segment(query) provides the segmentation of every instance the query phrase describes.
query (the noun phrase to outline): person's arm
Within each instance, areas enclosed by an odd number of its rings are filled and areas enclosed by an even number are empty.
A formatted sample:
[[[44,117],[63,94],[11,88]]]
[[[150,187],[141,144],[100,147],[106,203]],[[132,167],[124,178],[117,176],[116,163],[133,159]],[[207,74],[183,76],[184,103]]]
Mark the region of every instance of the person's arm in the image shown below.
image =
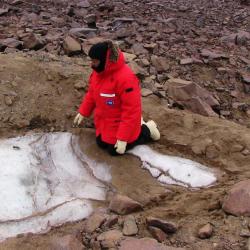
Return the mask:
[[[83,119],[83,117],[89,117],[92,113],[95,107],[95,102],[93,94],[93,85],[91,79],[91,75],[90,77],[89,84],[89,88],[86,94],[83,99],[81,104],[78,110],[78,114],[76,116],[74,120],[74,125],[80,125]]]

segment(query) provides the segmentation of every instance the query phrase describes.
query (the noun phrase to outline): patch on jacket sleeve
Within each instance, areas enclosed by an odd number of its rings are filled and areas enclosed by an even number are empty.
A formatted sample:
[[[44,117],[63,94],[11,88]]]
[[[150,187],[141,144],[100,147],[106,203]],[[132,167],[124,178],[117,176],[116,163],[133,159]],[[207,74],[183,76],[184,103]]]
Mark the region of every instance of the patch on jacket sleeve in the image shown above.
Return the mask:
[[[125,89],[125,92],[128,93],[133,91],[133,88],[132,87],[130,88]]]

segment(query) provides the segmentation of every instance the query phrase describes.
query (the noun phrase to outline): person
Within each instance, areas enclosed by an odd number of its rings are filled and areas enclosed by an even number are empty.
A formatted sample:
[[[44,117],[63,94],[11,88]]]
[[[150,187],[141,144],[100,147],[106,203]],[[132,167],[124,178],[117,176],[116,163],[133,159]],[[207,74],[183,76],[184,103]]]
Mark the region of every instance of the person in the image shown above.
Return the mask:
[[[125,62],[124,55],[115,43],[111,41],[106,41],[95,44],[91,47],[88,54],[91,59],[91,66],[93,70],[90,76],[88,90],[79,108],[78,113],[74,120],[74,125],[78,127],[85,117],[89,117],[94,110],[94,121],[96,132],[96,141],[98,146],[106,150],[112,155],[124,154],[128,150],[137,145],[144,144],[153,140],[155,141],[160,139],[160,133],[155,122],[153,121],[144,122],[142,118],[141,96],[139,83],[138,79],[130,68]]]

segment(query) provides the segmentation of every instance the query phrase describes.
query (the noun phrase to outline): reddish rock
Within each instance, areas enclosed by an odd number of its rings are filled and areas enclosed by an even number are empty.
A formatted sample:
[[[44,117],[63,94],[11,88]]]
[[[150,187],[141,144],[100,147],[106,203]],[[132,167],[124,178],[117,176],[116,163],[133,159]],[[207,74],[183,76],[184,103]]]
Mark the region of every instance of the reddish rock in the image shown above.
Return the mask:
[[[109,216],[103,226],[103,227],[107,228],[111,228],[113,226],[118,223],[118,216],[116,215],[113,215]]]
[[[211,59],[227,59],[230,58],[226,55],[215,51],[211,51],[206,49],[204,49],[201,51],[201,55],[204,57]]]
[[[127,236],[137,235],[136,234],[138,233],[138,229],[134,216],[130,215],[126,217],[124,221],[123,228],[123,234]]]
[[[84,227],[84,231],[88,233],[92,233],[104,223],[108,216],[109,215],[99,213],[95,213],[93,214],[87,219],[85,223],[86,223]]]
[[[138,211],[142,210],[142,205],[139,203],[126,196],[120,195],[115,195],[111,201],[109,207],[110,210],[118,214],[123,215]]]
[[[129,238],[121,242],[120,247],[117,249],[122,250],[185,250],[182,248],[178,248],[166,246],[157,242],[155,239],[149,238],[143,238],[139,239],[133,238]]]
[[[175,233],[177,231],[177,227],[175,223],[170,222],[156,218],[152,217],[147,217],[146,222],[147,220],[147,225],[150,226],[156,227],[159,228],[165,232],[165,233],[170,234]]]
[[[68,236],[60,237],[56,237],[52,238],[49,249],[58,250],[82,250],[86,249],[78,239],[72,235],[66,235]]]
[[[179,81],[174,81],[174,79],[169,79],[166,84],[167,85],[167,89],[168,95],[171,99],[187,108],[195,113],[197,113],[206,116],[219,116],[213,111],[212,107],[217,106],[219,106],[219,102],[205,89],[200,87],[199,85],[183,80],[179,79]]]
[[[81,53],[81,46],[79,42],[73,38],[69,36],[67,36],[64,41],[63,46],[65,53],[70,56]]]
[[[89,8],[91,6],[88,0],[83,0],[85,1],[80,1],[77,5],[77,7],[84,8]]]
[[[44,43],[41,39],[41,38],[34,34],[35,33],[30,33],[29,35],[23,38],[23,47],[27,49],[34,50],[38,50],[44,47],[45,44]]]
[[[160,229],[156,227],[153,227],[149,226],[148,229],[151,234],[158,242],[162,242],[166,240],[166,234]]]
[[[16,39],[12,38],[6,38],[8,39],[3,39],[5,40],[1,41],[1,44],[9,48],[16,48],[20,49],[22,46],[23,44],[24,43]]]
[[[250,216],[250,180],[246,180],[238,183],[232,187],[224,201],[222,207],[225,212],[238,216]]]
[[[164,72],[168,70],[169,69],[169,65],[167,59],[164,57],[159,57],[154,55],[152,56],[151,57],[151,61],[152,65],[156,68],[157,72]]]
[[[211,224],[209,223],[207,224],[201,228],[200,228],[198,233],[198,237],[202,239],[206,239],[211,237],[213,233],[213,228]]]
[[[118,230],[111,230],[106,232],[105,232],[101,234],[97,237],[97,239],[100,243],[103,249],[104,248],[115,248],[118,244],[120,240],[121,240],[123,236],[121,232]]]

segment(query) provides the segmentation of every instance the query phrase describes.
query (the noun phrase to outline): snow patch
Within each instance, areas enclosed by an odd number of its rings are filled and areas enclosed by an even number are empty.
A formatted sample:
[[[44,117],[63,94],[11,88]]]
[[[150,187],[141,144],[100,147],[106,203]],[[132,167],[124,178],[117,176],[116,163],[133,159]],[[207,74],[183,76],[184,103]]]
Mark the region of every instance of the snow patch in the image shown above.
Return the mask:
[[[78,146],[77,138],[69,133],[50,133],[48,134],[39,134],[9,139],[4,140],[0,140],[0,198],[1,202],[0,211],[0,241],[21,233],[36,233],[48,231],[51,226],[57,226],[69,221],[74,221],[82,219],[86,217],[92,212],[92,208],[90,200],[104,200],[107,187],[106,183],[112,179],[107,166],[99,164],[82,153]]]
[[[206,187],[211,185],[216,182],[216,178],[215,173],[205,166],[201,164],[188,159],[173,156],[169,156],[161,154],[151,149],[150,147],[144,145],[142,146],[138,146],[128,152],[132,154],[137,156],[141,159],[143,168],[145,168],[150,171],[151,175],[156,178],[161,182],[165,184],[172,184],[195,188]]]

